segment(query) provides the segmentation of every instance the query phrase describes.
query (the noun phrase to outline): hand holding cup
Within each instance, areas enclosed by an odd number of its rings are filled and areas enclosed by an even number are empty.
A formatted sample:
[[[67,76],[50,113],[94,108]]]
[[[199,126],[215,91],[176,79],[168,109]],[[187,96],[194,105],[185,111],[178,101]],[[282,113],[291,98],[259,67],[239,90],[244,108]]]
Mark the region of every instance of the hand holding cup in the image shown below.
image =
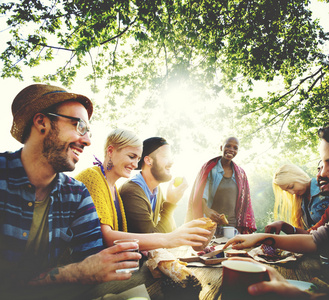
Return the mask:
[[[266,267],[260,264],[249,261],[235,260],[227,260],[222,262],[223,269],[222,286],[223,291],[222,298],[224,300],[228,300],[249,299],[252,297],[248,292],[248,287],[253,284],[264,281],[268,281],[269,277],[267,272]]]
[[[134,253],[138,252],[139,248],[139,241],[136,239],[122,239],[120,240],[116,240],[112,243],[115,245],[123,246],[124,250],[121,251],[123,252],[127,252],[125,256],[132,256],[128,254],[130,253]],[[120,262],[121,263],[125,263],[124,268],[118,269],[117,268],[116,273],[130,273],[135,272],[139,270],[139,265],[138,260],[128,258],[124,261]],[[131,245],[128,247],[127,249],[127,245]]]

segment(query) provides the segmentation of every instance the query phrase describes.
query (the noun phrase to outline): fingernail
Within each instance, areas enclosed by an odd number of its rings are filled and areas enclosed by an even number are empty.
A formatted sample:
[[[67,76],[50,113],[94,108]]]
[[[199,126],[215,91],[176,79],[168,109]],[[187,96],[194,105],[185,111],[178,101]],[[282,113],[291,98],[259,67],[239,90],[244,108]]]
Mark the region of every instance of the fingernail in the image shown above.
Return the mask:
[[[257,293],[257,287],[254,285],[252,285],[248,287],[248,292],[253,295],[256,293]]]

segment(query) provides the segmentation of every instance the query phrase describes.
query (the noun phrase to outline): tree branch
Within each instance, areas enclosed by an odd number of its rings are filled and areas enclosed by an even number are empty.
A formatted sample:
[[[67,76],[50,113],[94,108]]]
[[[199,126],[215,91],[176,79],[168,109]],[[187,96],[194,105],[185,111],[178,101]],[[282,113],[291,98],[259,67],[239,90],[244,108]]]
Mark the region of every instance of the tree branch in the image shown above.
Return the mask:
[[[57,50],[61,50],[73,52],[77,51],[74,49],[69,49],[61,47],[52,46],[45,44],[41,43],[43,44],[35,44],[35,46],[41,46],[45,48],[49,48]]]
[[[89,50],[88,52],[90,59],[93,72],[94,76],[94,85],[96,88],[96,72],[92,56]]]
[[[115,36],[111,38],[100,43],[100,45],[103,45],[115,39],[116,39],[124,34],[131,26],[132,25],[136,22],[136,17],[135,20],[130,23],[124,30]]]
[[[312,90],[318,81],[324,77],[326,75],[324,74],[326,73],[322,72],[322,68],[321,67],[321,72],[320,77],[319,75],[313,83],[308,90],[308,92],[312,91]]]
[[[278,142],[280,137],[283,130],[283,128],[289,116],[293,110],[289,110],[285,116],[284,117],[283,123],[281,125],[280,130],[278,136],[274,142],[273,142],[269,148],[260,153],[255,156],[258,157],[265,153],[275,146]],[[279,121],[276,123],[275,123],[276,125]],[[260,130],[262,127],[259,128],[259,129]],[[253,132],[255,133],[258,131]],[[252,132],[251,136],[253,134]],[[247,162],[248,163],[251,161]],[[248,136],[250,136],[249,134]]]
[[[65,70],[69,63],[71,63],[71,62],[76,55],[76,53],[75,53],[71,55],[71,57],[67,62],[64,67],[59,70],[55,75],[59,74],[59,72],[62,72],[60,71]]]
[[[275,100],[271,101],[268,105],[262,105],[261,107],[242,115],[245,116],[251,114],[252,114],[265,108],[269,105],[271,105],[280,101],[287,96],[292,93],[293,93],[293,96],[291,96],[288,100],[287,102],[292,99],[292,97],[295,96],[301,85],[306,81],[310,79],[315,77],[319,72],[322,72],[323,67],[320,67],[316,72],[300,80],[300,82],[292,89],[288,91],[284,94]],[[310,87],[308,91],[309,92],[310,92],[318,81],[320,79],[325,75],[323,73],[322,75],[316,78],[314,82]]]

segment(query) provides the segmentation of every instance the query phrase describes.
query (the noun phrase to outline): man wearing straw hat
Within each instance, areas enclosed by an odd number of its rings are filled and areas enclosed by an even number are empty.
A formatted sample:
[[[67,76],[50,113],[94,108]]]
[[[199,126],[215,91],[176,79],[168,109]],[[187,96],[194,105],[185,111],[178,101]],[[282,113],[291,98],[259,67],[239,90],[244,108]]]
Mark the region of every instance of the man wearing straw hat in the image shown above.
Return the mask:
[[[134,267],[137,262],[128,262],[124,260],[138,260],[141,255],[135,252],[117,253],[130,248],[137,248],[137,244],[116,246],[104,249],[99,221],[93,202],[87,189],[83,184],[62,173],[66,171],[73,171],[85,146],[91,145],[89,121],[93,111],[93,104],[86,96],[70,93],[61,88],[49,85],[35,84],[25,88],[17,95],[12,104],[13,123],[11,133],[15,139],[24,144],[23,148],[13,153],[8,152],[0,153],[0,295],[10,295],[16,299],[15,292],[22,291],[18,286],[26,285],[25,292],[33,288],[29,286],[38,286],[38,298],[34,295],[31,299],[43,298],[42,291],[47,295],[49,285],[64,283],[92,284],[114,280],[130,279],[131,273],[116,273],[117,269]],[[28,292],[23,298],[28,300]]]

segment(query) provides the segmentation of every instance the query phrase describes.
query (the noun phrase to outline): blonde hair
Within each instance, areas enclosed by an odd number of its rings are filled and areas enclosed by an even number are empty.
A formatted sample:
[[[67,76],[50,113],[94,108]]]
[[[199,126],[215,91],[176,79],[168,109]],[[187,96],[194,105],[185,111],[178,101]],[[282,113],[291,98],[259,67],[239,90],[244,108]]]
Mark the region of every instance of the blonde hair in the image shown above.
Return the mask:
[[[108,146],[112,145],[113,146],[119,150],[126,147],[139,147],[143,146],[143,143],[136,134],[131,131],[118,128],[110,132],[107,138],[105,144],[104,149],[105,157],[106,155]]]
[[[288,192],[281,189],[279,185],[288,185],[292,183],[300,183],[306,185],[310,183],[311,179],[309,175],[296,165],[287,164],[282,166],[274,173],[273,180],[273,184],[272,184],[275,197],[274,212],[274,218],[286,221],[296,227],[304,228],[305,226],[302,216],[302,211],[301,207],[302,201],[302,196],[293,195]]]

